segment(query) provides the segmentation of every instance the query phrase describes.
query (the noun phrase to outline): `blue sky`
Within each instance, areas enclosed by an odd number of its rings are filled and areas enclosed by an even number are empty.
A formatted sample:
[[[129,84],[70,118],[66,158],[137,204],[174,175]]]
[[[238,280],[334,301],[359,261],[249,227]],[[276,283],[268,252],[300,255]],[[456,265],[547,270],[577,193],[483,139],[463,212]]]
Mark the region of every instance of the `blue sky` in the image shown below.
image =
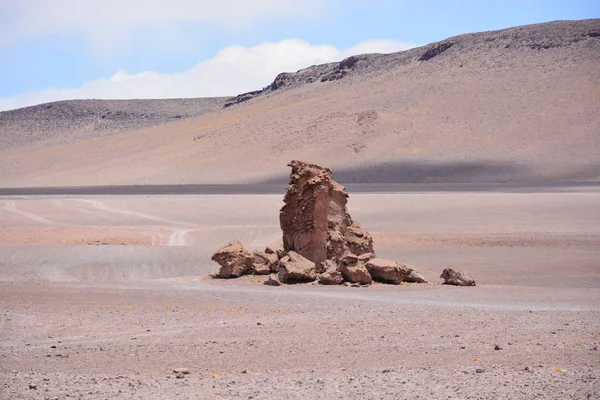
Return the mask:
[[[74,0],[0,0],[0,110],[69,98],[122,98],[193,97],[231,95],[265,86],[281,71],[293,71],[312,64],[338,60],[357,52],[393,52],[460,34],[563,19],[600,18],[600,0],[421,0],[219,0],[104,0],[100,1]]]

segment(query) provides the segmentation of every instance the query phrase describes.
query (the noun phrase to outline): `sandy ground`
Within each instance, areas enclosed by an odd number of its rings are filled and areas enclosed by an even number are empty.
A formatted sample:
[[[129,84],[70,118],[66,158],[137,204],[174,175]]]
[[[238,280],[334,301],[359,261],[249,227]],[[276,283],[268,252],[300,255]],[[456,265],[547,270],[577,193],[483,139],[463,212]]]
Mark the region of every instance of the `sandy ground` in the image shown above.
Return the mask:
[[[260,276],[227,281],[209,278],[218,267],[208,259],[216,248],[235,238],[256,249],[280,240],[278,221],[281,195],[90,196],[13,196],[0,198],[0,398],[251,398],[431,398],[582,399],[600,396],[600,189],[587,190],[556,193],[374,193],[350,195],[350,212],[374,235],[377,254],[417,266],[431,282],[427,285],[375,285],[365,288],[325,287],[306,285],[263,286]],[[446,265],[471,272],[479,286],[468,288],[445,287],[437,277]],[[188,368],[191,373],[178,379],[173,368]]]

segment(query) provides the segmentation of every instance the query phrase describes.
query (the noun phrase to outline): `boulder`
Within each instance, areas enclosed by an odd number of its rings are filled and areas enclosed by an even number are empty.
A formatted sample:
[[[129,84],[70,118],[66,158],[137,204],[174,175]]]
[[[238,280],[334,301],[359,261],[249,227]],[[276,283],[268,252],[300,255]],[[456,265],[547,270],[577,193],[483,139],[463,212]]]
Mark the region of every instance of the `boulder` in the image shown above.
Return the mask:
[[[344,282],[343,276],[341,272],[337,270],[339,266],[334,262],[330,260],[326,260],[322,265],[324,270],[323,272],[317,275],[317,279],[320,284],[325,285],[338,285]]]
[[[372,236],[357,223],[353,221],[346,207],[348,196],[344,187],[333,180],[331,170],[316,165],[294,160],[288,164],[292,169],[290,176],[290,181],[284,199],[284,205],[280,212],[280,223],[283,234],[283,242],[284,250],[288,252],[294,251],[320,266],[327,259],[338,261],[345,253],[350,252],[356,255],[361,255],[365,253],[374,253]]]
[[[356,255],[350,253],[346,253],[342,258],[340,262],[338,269],[342,274],[345,280],[352,283],[367,284],[372,283],[372,277],[367,269],[363,263],[361,263]]]
[[[211,259],[216,262],[221,266],[217,276],[221,278],[227,278],[238,277],[246,273],[252,269],[254,260],[252,254],[238,241],[232,241],[225,246],[217,250],[213,255]]]
[[[404,281],[409,273],[409,270],[406,266],[395,261],[378,258],[373,258],[366,263],[366,268],[375,281],[395,284],[399,284]]]
[[[427,283],[427,282],[424,276],[419,272],[413,269],[410,269],[408,275],[406,275],[405,280],[406,282],[419,283]]]
[[[475,286],[475,280],[471,276],[467,274],[462,272],[456,271],[450,268],[445,268],[439,278],[444,278],[444,284],[450,285],[461,286]]]
[[[289,251],[287,255],[279,261],[279,277],[280,281],[287,283],[315,281],[316,277],[316,264],[299,254],[293,251]]]
[[[272,272],[277,272],[279,259],[278,260],[277,254],[263,252],[257,250],[253,252],[253,264],[252,268],[254,272],[259,275],[264,275],[268,274]]]
[[[274,286],[281,286],[282,284],[277,274],[273,273],[263,282],[265,285]]]
[[[342,265],[339,269],[343,276],[345,280],[352,283],[367,284],[372,283],[372,278],[364,264],[356,264],[352,265]]]

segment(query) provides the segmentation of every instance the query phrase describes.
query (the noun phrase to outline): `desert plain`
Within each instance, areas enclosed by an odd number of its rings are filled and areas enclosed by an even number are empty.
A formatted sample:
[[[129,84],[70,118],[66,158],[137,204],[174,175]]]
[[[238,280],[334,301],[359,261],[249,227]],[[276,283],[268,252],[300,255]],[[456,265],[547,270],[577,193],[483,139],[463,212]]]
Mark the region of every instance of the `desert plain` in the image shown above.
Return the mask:
[[[247,276],[234,280],[211,279],[219,266],[209,259],[215,249],[236,238],[254,250],[281,241],[278,213],[283,194],[91,195],[2,196],[0,237],[1,387],[2,398],[430,398],[597,398],[600,394],[600,208],[599,187],[497,188],[490,190],[417,191],[413,188],[362,192],[350,193],[349,210],[374,236],[377,255],[415,266],[428,278],[429,284],[375,285],[359,288],[304,285],[263,286],[263,276]],[[470,272],[477,279],[477,287],[441,286],[440,271],[447,266]],[[179,380],[172,370],[185,367],[191,372]]]
[[[228,98],[194,99],[60,101],[0,113],[0,399],[201,399],[226,398],[261,399],[600,399],[600,19],[554,22],[458,36],[398,53],[357,55],[341,61],[280,74],[264,89]],[[350,214],[373,236],[376,255],[415,267],[429,283],[354,287],[307,284],[263,285],[264,276],[249,275],[229,280],[211,277],[220,267],[210,259],[214,251],[235,239],[253,250],[282,242],[279,216],[289,174],[286,164],[293,158],[333,168],[333,178],[348,187]],[[470,273],[478,284],[472,288],[443,285],[439,276],[446,267]]]

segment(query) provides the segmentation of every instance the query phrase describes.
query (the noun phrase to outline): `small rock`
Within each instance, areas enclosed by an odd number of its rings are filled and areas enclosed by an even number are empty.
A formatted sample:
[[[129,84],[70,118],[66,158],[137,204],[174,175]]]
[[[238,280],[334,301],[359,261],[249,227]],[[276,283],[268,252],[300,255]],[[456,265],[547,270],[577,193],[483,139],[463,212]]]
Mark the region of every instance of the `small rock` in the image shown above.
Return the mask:
[[[261,275],[265,275],[277,271],[279,260],[277,254],[273,253],[268,253],[255,250],[253,253],[253,264],[252,268],[255,274]]]
[[[344,280],[341,272],[337,270],[338,266],[333,260],[327,260],[323,262],[322,266],[325,270],[323,272],[317,275],[318,282],[323,285],[337,285],[342,284]]]
[[[472,277],[467,274],[462,272],[456,271],[450,268],[445,268],[439,278],[444,278],[444,284],[448,285],[461,286],[476,286],[475,281]]]
[[[35,384],[29,384],[29,389],[32,390],[37,390],[37,385]]]
[[[419,283],[427,283],[427,282],[424,276],[419,272],[413,269],[412,268],[406,277],[405,276],[405,280],[406,282]]]
[[[316,280],[316,264],[303,256],[293,251],[289,251],[287,256],[286,256],[279,261],[279,280],[282,282],[289,282],[293,283],[300,282],[308,282]]]
[[[379,258],[373,258],[367,262],[365,266],[367,271],[374,280],[381,282],[395,284],[399,284],[406,279],[405,278],[409,271],[406,266],[395,261]]]
[[[282,245],[271,245],[266,247],[264,252],[268,254],[273,254],[277,255],[278,259],[280,259],[286,256],[287,254]]]
[[[477,373],[483,373],[485,372],[484,369],[478,368],[474,371]]]
[[[356,262],[349,260],[346,262],[342,262],[342,264],[338,269],[341,273],[346,281],[353,283],[360,284],[370,284],[373,280],[371,275],[368,270],[364,264],[358,262],[358,257],[354,256],[356,257]]]
[[[175,368],[174,370],[173,368],[173,373],[178,374],[189,374],[190,372],[191,371],[187,368]]]
[[[217,250],[213,255],[211,259],[219,264],[221,267],[218,273],[218,277],[225,278],[239,277],[252,269],[254,260],[253,255],[238,241],[232,241],[225,246]]]
[[[502,349],[499,345],[495,345],[494,350],[502,350]]]
[[[264,282],[265,285],[274,286],[281,286],[282,283],[281,282],[279,279],[278,274],[271,274]]]
[[[249,372],[246,370],[241,371],[242,374],[246,374]]]
[[[526,371],[531,371],[531,368],[528,366],[527,366],[523,369]]]

